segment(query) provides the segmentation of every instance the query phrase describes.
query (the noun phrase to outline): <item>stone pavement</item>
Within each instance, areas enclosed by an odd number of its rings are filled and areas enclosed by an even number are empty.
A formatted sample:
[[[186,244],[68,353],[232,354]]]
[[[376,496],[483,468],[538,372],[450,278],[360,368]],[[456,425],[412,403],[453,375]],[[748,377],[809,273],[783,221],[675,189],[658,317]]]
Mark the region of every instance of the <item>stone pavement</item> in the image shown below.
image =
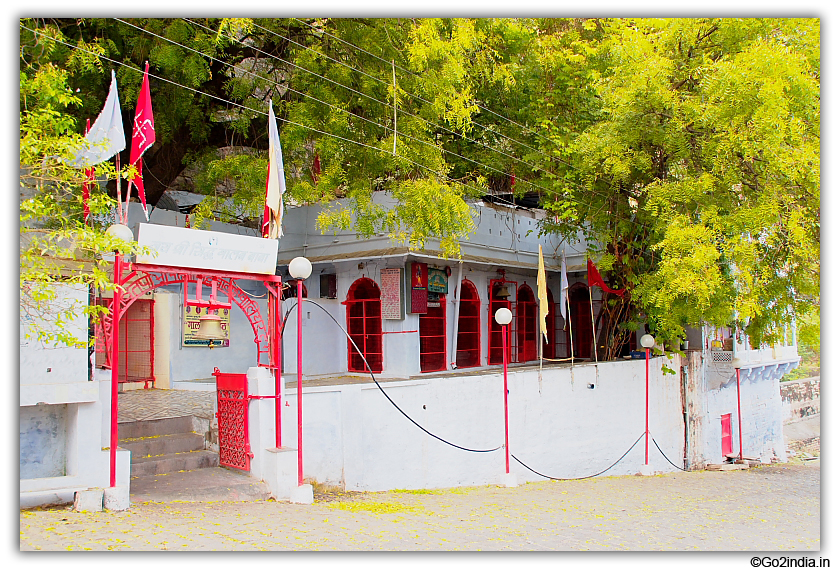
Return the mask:
[[[193,415],[200,418],[209,419],[213,418],[216,392],[211,392],[180,390],[147,389],[127,391],[118,395],[118,421],[123,422],[158,419]]]
[[[321,494],[312,506],[270,501],[241,502],[225,501],[184,502],[178,500],[138,502],[127,512],[75,512],[65,507],[20,511],[20,550],[340,550],[411,550],[620,551],[643,550],[719,551],[812,551],[820,550],[820,460],[759,467],[744,471],[679,473],[649,477],[629,476],[531,483],[514,488],[491,486],[420,491]],[[746,556],[742,567],[750,567]]]

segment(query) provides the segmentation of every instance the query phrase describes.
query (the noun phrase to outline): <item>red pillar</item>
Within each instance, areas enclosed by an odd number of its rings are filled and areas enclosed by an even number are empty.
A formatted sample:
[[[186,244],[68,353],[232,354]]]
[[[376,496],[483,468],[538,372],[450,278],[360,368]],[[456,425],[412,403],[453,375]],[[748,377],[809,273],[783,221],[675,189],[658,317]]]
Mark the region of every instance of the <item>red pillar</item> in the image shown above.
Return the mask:
[[[508,406],[508,398],[507,365],[508,361],[507,342],[507,325],[502,325],[503,360],[504,395],[505,432],[505,448],[506,470],[506,474],[510,473],[509,467],[510,463],[509,442],[508,431],[509,433]]]
[[[736,368],[736,375],[737,401],[738,420],[739,442],[739,459],[743,461],[743,436],[742,425],[741,404],[740,381],[740,368]]]
[[[276,438],[275,446],[278,448],[282,447],[281,419],[282,407],[281,395],[282,391],[282,377],[281,368],[282,368],[280,344],[282,341],[280,335],[280,299],[279,301],[280,286],[274,288],[274,293],[271,297],[272,308],[271,306],[273,327],[272,348],[274,357],[275,375],[275,418],[276,428],[275,432]]]
[[[110,487],[116,487],[116,451],[118,444],[118,389],[119,367],[119,312],[121,303],[122,293],[120,288],[122,275],[122,261],[120,252],[116,252],[114,263],[114,282],[117,286],[113,295],[112,310],[110,362],[112,373],[111,396],[111,425],[109,457],[110,463]]]
[[[302,450],[303,446],[302,429],[302,295],[303,279],[297,279],[297,295],[298,299],[297,314],[297,407],[298,471],[298,486],[303,485],[303,455]]]
[[[646,383],[645,406],[645,465],[649,465],[649,391],[649,362],[650,348],[646,348]]]

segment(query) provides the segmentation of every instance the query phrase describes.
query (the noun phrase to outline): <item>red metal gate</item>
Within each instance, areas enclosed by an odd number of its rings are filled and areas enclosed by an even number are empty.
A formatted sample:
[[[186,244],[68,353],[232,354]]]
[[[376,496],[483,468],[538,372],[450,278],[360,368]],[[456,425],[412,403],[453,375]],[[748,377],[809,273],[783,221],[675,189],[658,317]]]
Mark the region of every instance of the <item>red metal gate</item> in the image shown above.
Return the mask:
[[[248,434],[248,402],[247,379],[246,374],[239,374],[221,373],[217,367],[212,374],[216,377],[218,409],[217,413],[219,440],[219,465],[250,471],[250,459],[254,456],[251,452]]]

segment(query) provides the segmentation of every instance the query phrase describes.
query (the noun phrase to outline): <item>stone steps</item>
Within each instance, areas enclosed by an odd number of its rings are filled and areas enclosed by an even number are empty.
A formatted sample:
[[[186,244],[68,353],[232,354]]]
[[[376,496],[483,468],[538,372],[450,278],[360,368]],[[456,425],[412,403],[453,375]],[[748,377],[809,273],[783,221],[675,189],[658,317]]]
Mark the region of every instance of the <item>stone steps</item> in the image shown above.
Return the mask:
[[[205,441],[202,435],[195,433],[177,433],[173,434],[126,439],[120,440],[120,446],[131,451],[132,463],[141,458],[196,451],[205,449]]]
[[[219,466],[219,454],[205,450],[205,440],[203,435],[193,432],[195,422],[193,416],[127,422],[123,422],[118,425],[118,434],[120,438],[120,446],[131,451],[131,478],[180,472]]]
[[[151,475],[158,475],[218,466],[219,456],[214,452],[203,450],[196,450],[179,453],[172,453],[156,456],[136,458],[132,457],[131,466],[131,477],[141,477]]]

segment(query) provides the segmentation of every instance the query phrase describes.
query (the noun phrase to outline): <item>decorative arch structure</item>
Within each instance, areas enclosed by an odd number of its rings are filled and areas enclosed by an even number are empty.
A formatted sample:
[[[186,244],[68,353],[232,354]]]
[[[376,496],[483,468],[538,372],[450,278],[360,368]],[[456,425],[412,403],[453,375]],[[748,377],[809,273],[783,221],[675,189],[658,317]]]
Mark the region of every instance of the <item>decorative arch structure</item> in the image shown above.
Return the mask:
[[[188,282],[198,282],[209,287],[214,285],[226,293],[231,304],[235,304],[244,312],[252,327],[257,351],[257,365],[272,369],[275,377],[275,393],[276,447],[281,448],[281,384],[279,311],[282,280],[279,276],[259,273],[240,273],[225,271],[132,263],[126,263],[127,274],[121,255],[117,254],[114,263],[114,282],[118,289],[111,303],[111,312],[103,318],[102,326],[106,353],[106,365],[112,369],[111,402],[110,467],[110,487],[116,486],[116,451],[118,442],[117,427],[118,408],[117,385],[119,374],[119,323],[121,318],[135,301],[147,292],[166,285],[184,284],[185,296]],[[263,318],[258,304],[235,283],[238,278],[263,282],[268,290],[268,322]]]

